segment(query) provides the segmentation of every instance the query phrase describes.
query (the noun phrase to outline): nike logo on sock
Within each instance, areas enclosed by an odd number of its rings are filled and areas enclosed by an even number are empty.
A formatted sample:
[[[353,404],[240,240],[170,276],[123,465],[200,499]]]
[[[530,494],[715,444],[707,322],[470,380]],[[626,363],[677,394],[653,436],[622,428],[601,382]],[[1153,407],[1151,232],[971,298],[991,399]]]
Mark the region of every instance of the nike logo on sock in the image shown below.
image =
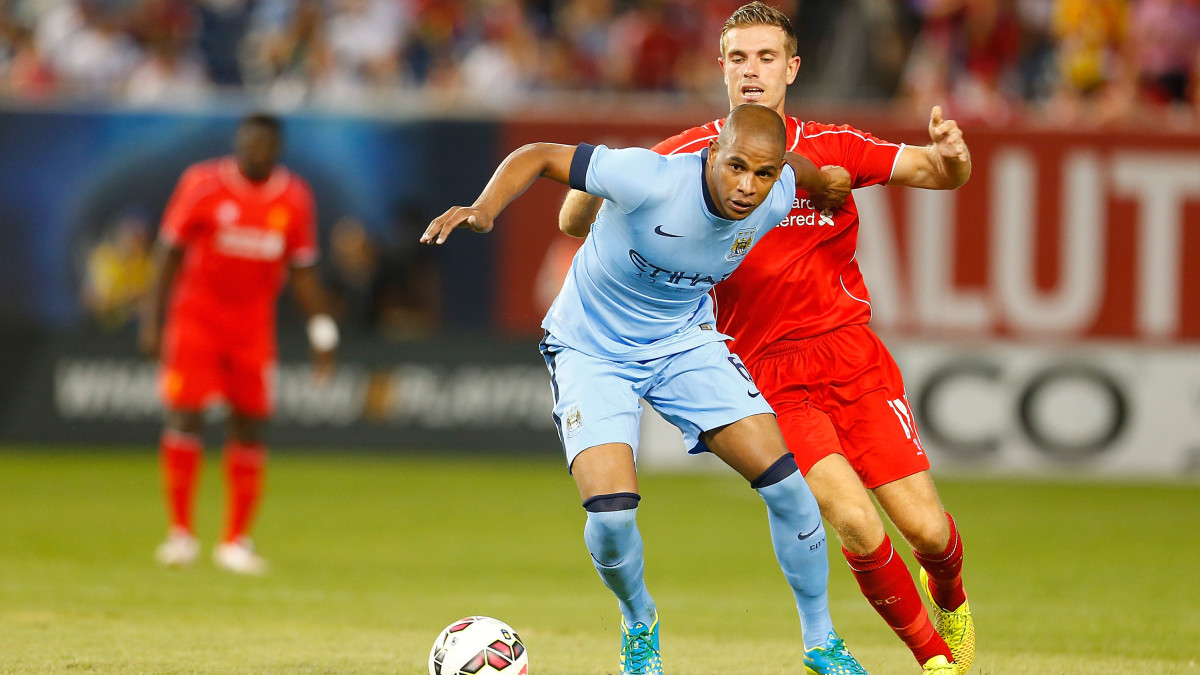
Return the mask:
[[[807,533],[802,533],[798,534],[798,539],[803,540],[807,539],[814,535],[821,528],[821,524],[822,523],[818,522],[814,529]]]
[[[606,564],[596,559],[594,555],[591,555],[595,565],[602,567],[611,569],[616,567],[620,565],[625,562],[624,558],[611,564]]]

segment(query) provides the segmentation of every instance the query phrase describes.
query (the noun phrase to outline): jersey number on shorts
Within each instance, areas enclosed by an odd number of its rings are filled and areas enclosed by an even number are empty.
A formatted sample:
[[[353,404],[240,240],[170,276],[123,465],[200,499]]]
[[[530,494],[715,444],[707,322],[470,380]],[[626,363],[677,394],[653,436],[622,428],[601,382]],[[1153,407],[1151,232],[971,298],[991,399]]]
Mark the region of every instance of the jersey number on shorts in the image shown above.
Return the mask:
[[[732,354],[728,357],[728,360],[742,376],[745,379],[754,387],[753,391],[748,390],[747,394],[753,398],[761,395],[753,381],[752,377],[748,370],[737,355]]]
[[[912,413],[905,396],[904,398],[899,398],[888,401],[888,404],[896,415],[902,427],[907,438],[912,441],[921,452],[923,452],[923,447],[918,435]]]

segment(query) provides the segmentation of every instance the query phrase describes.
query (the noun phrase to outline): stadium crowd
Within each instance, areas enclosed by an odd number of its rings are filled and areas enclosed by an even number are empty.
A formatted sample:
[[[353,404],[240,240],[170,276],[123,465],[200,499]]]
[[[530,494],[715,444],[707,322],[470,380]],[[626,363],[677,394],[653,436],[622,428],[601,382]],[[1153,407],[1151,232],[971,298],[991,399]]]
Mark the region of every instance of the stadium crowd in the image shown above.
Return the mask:
[[[712,75],[717,48],[711,39],[739,0],[0,0],[0,98],[37,102],[62,98],[111,101],[134,105],[190,105],[223,95],[249,92],[282,109],[299,106],[386,108],[401,104],[460,104],[500,108],[531,96],[661,92],[668,98],[723,104],[723,91]],[[1135,119],[1149,108],[1185,125],[1195,124],[1200,103],[1200,0],[852,0],[845,2],[779,0],[798,28],[803,67],[794,94],[807,100],[897,102],[925,109],[931,99],[943,102],[959,115],[1002,124],[1020,110],[1063,124]]]

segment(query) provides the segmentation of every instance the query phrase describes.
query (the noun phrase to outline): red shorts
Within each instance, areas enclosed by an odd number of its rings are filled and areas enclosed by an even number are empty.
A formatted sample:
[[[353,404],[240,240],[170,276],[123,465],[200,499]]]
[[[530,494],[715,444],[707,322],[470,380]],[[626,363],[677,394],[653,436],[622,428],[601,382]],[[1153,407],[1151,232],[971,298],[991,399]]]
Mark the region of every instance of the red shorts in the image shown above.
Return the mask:
[[[898,366],[878,337],[866,325],[853,325],[806,339],[777,342],[754,362],[746,361],[756,384],[776,412],[787,446],[791,449],[802,472],[807,473],[817,461],[835,452],[844,455],[868,489],[929,469],[930,465],[919,439]]]
[[[223,336],[200,323],[184,319],[169,321],[164,330],[162,369],[160,373],[160,392],[166,406],[172,410],[200,411],[219,401],[225,400],[235,412],[248,417],[267,418],[273,410],[273,383],[275,378],[276,362],[273,340],[243,335],[235,337]]]

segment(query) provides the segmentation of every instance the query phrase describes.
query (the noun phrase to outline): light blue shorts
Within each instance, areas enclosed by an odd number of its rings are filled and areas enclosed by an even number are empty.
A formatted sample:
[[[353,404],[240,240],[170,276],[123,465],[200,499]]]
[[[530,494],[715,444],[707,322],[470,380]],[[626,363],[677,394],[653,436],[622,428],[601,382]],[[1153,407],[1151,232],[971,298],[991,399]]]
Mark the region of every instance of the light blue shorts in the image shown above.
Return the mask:
[[[550,372],[555,404],[553,416],[569,467],[579,453],[588,448],[607,443],[626,443],[637,454],[641,412],[639,400],[643,398],[665,419],[681,430],[689,453],[699,453],[709,450],[700,440],[701,433],[738,421],[751,415],[774,412],[758,391],[741,360],[730,352],[724,342],[714,341],[683,352],[651,360],[622,362],[596,358],[570,348],[555,344],[551,335],[542,344],[542,352]]]

